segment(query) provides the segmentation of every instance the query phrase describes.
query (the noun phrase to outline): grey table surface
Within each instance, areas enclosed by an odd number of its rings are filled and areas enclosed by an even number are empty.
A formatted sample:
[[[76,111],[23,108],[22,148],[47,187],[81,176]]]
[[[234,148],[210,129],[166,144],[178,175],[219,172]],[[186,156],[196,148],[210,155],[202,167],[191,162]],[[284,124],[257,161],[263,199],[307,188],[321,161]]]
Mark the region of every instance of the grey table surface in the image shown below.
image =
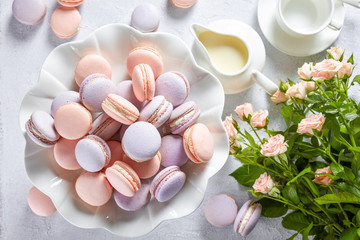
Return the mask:
[[[146,0],[85,0],[83,5],[79,7],[82,17],[82,25],[76,37],[65,40],[57,38],[50,29],[50,17],[57,4],[55,0],[46,0],[48,11],[43,21],[35,26],[26,26],[19,23],[12,17],[11,0],[0,0],[0,9],[0,151],[0,239],[124,239],[101,229],[82,229],[70,224],[58,213],[46,218],[34,215],[27,204],[26,198],[31,185],[26,175],[23,162],[25,142],[19,127],[18,114],[22,99],[29,89],[37,83],[40,70],[45,58],[56,46],[69,41],[83,39],[95,29],[108,23],[129,23],[133,8]],[[258,0],[231,0],[213,1],[199,0],[192,8],[186,9],[175,8],[168,0],[154,0],[150,2],[158,7],[161,17],[161,23],[158,31],[171,33],[180,37],[190,47],[194,40],[189,30],[190,25],[195,22],[204,24],[221,19],[234,19],[242,21],[253,27],[260,35],[264,42],[267,54],[263,72],[275,81],[279,79],[296,78],[296,69],[306,61],[320,61],[325,56],[325,52],[302,58],[289,56],[278,51],[266,40],[259,27],[256,12]],[[231,226],[223,228],[212,227],[204,217],[204,203],[211,197],[220,193],[231,193],[241,205],[250,197],[245,188],[241,187],[229,174],[239,166],[238,161],[229,156],[225,166],[209,181],[203,203],[191,214],[182,218],[163,222],[153,231],[139,239],[285,239],[294,233],[281,228],[281,219],[260,218],[255,230],[248,236],[244,238],[234,232]],[[255,109],[268,109],[270,113],[270,127],[277,128],[282,126],[279,107],[272,103],[262,89],[254,84],[250,89],[238,94],[227,96],[223,116],[229,115],[237,105],[247,102],[252,102]],[[356,63],[360,61],[360,10],[350,6],[345,6],[346,15],[343,30],[334,44],[347,49],[347,56],[354,50]],[[354,93],[355,98],[360,95]],[[360,73],[357,67],[356,73]]]

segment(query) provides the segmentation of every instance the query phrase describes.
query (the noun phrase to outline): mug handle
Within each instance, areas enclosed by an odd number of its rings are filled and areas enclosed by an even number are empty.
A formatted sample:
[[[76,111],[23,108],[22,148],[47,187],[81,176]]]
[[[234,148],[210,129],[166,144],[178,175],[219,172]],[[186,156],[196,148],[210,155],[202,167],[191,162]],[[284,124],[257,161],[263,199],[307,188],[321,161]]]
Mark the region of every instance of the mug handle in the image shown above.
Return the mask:
[[[334,19],[333,18],[328,26],[329,28],[335,31],[339,31],[342,27],[343,24],[340,22]]]
[[[360,8],[360,0],[342,0],[343,2],[358,8]]]
[[[278,89],[278,86],[271,80],[263,74],[257,70],[253,70],[251,73],[251,78],[263,88],[266,92],[272,96]]]

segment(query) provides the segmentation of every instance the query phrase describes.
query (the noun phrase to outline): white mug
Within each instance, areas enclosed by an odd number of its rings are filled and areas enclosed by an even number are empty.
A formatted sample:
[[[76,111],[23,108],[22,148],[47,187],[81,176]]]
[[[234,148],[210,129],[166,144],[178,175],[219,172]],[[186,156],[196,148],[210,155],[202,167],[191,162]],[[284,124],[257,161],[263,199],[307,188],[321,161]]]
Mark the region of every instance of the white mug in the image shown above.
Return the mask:
[[[278,0],[278,3],[276,15],[276,19],[279,25],[284,31],[290,35],[297,37],[302,37],[307,36],[314,35],[322,31],[327,27],[337,31],[341,28],[341,23],[337,22],[333,17],[334,13],[334,0]]]

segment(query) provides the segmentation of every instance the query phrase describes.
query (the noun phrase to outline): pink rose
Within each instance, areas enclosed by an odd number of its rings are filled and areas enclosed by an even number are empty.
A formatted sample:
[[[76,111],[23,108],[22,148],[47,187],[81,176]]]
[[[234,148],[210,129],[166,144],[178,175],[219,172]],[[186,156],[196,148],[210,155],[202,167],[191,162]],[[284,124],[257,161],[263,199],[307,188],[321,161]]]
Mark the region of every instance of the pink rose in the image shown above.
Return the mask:
[[[303,86],[304,86],[306,92],[309,92],[315,90],[316,88],[317,87],[315,82],[313,81],[305,81],[303,80],[299,83]]]
[[[288,98],[292,98],[303,99],[305,98],[306,92],[305,88],[302,84],[298,83],[294,85],[289,87],[287,91],[286,90],[286,95]]]
[[[262,128],[266,126],[267,124],[268,111],[266,110],[259,110],[253,114],[251,118],[251,122],[250,122],[252,126],[258,128]]]
[[[285,93],[282,92],[278,89],[271,97],[270,99],[274,102],[279,103],[281,103],[287,101],[288,98],[287,97],[285,94]]]
[[[308,80],[311,79],[312,75],[312,73],[313,63],[304,63],[302,67],[300,68],[298,68],[298,74],[300,78]]]
[[[331,57],[332,55],[333,59],[338,61],[339,60],[340,60],[344,53],[344,49],[341,47],[331,47],[331,48],[327,50],[327,52]]]
[[[298,125],[297,133],[303,134],[306,133],[312,135],[313,135],[313,129],[315,129],[319,131],[321,130],[323,125],[325,121],[325,118],[321,113],[317,115],[312,115],[312,116],[301,120],[301,121]]]
[[[270,175],[269,176],[266,172],[262,174],[259,177],[252,186],[255,192],[260,192],[264,194],[265,194],[271,191],[272,188],[276,185],[274,181],[272,179]]]
[[[261,154],[267,157],[277,156],[281,154],[286,152],[287,150],[288,145],[284,141],[284,136],[283,136],[280,134],[277,135],[269,138],[268,137],[267,142],[265,142],[261,147]]]
[[[343,65],[341,69],[339,69],[338,73],[338,77],[340,78],[344,78],[346,74],[349,78],[352,72],[353,66],[351,63],[343,63]]]
[[[317,63],[314,67],[312,75],[314,81],[315,80],[329,80],[333,78],[342,67],[343,63],[340,62],[333,59],[326,59],[321,62]]]
[[[333,181],[330,176],[320,175],[315,175],[315,179],[313,181],[316,183],[328,186],[329,185],[333,182]],[[329,166],[321,169],[317,169],[316,172],[317,173],[322,173],[333,174]]]
[[[225,127],[230,143],[235,139],[237,132],[237,131],[233,125],[233,120],[232,116],[227,116],[225,119],[225,121],[223,123]]]
[[[243,120],[243,115],[245,115],[247,117],[253,113],[253,107],[251,103],[245,103],[241,105],[236,107],[235,111],[240,119]]]

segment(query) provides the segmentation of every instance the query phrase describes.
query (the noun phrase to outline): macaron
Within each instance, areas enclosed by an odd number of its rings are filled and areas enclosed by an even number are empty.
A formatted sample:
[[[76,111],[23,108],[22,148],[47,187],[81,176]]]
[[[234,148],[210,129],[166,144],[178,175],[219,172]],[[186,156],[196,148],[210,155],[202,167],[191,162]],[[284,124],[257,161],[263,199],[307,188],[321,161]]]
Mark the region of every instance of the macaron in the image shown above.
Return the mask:
[[[84,0],[57,0],[60,5],[67,7],[74,7],[78,6],[83,3]]]
[[[158,152],[160,148],[161,144],[161,137],[157,129],[151,124],[147,122],[139,121],[129,126],[126,130],[122,139],[122,146],[124,151],[126,155],[135,161],[140,162],[148,161],[154,157]]]
[[[130,125],[127,125],[123,124],[120,129],[119,134],[120,141],[122,141],[122,139],[127,129]]]
[[[107,78],[111,79],[112,73],[112,69],[110,63],[103,57],[97,54],[89,54],[82,57],[77,64],[75,69],[74,76],[76,82],[79,87],[80,87],[85,78],[92,74],[96,73],[100,74],[104,74]]]
[[[108,166],[112,166],[113,165],[115,161],[119,161],[123,159],[124,151],[123,153],[122,147],[120,142],[115,140],[108,140],[107,143],[110,149],[111,154],[111,158],[109,163]]]
[[[154,74],[155,80],[163,71],[163,61],[161,56],[159,52],[155,49],[151,47],[137,47],[132,50],[129,54],[127,58],[127,69],[130,76],[132,76],[133,70],[137,64],[148,64],[151,68]]]
[[[142,32],[151,32],[155,31],[158,27],[160,22],[160,18],[159,13],[157,9],[154,5],[148,3],[144,3],[137,6],[133,11],[131,17],[131,25],[136,29]]]
[[[183,166],[188,160],[188,158],[185,152],[183,145],[183,137],[179,135],[175,135],[169,134],[170,135],[163,136],[161,142],[161,146],[159,150],[159,153],[160,151],[162,157],[161,161],[161,165],[165,167],[174,166]]]
[[[139,178],[136,173],[130,166],[125,163],[120,161],[116,161],[112,166],[107,168],[105,173],[108,180],[113,187],[120,193],[128,197],[133,197],[139,190],[141,186],[141,183]]]
[[[177,7],[184,8],[188,8],[192,6],[196,3],[197,0],[170,0],[173,5]]]
[[[262,207],[261,204],[248,200],[240,209],[238,213],[234,222],[234,231],[241,234],[241,236],[247,236],[252,230],[255,226],[261,214]]]
[[[184,185],[186,178],[186,176],[184,172],[182,172],[178,166],[171,166],[164,169],[157,174],[153,180],[150,189],[152,196],[154,196],[157,201],[161,202],[165,202],[171,199],[181,190]]]
[[[162,74],[156,79],[155,89],[156,89],[155,93],[156,97],[157,95],[161,95],[165,97],[175,108],[184,102],[188,96],[190,89],[190,85],[186,77],[182,74],[178,72],[167,72]]]
[[[88,135],[82,139],[78,142],[75,148],[75,152],[76,158],[80,166],[85,170],[89,172],[95,172],[99,171],[110,162],[111,156],[110,148],[104,140],[97,136],[93,135]]]
[[[133,90],[136,97],[140,102],[144,102],[146,100],[150,100],[154,97],[155,91],[155,80],[153,72],[151,68],[148,64],[139,64],[133,69],[132,78],[133,86]]]
[[[75,153],[75,149],[77,142],[78,144],[79,139],[75,140],[69,140],[64,138],[60,138],[58,142],[54,145],[54,149],[53,152],[55,160],[62,168],[69,170],[76,170],[82,168],[79,164],[76,159]]]
[[[201,123],[197,123],[186,130],[184,134],[183,139],[184,149],[189,159],[195,163],[203,163],[208,162],[212,158],[214,151],[214,140],[212,135],[209,130],[205,125]]]
[[[150,183],[148,180],[144,180],[141,182],[141,186],[138,192],[132,197],[128,197],[116,191],[114,191],[114,199],[117,205],[122,209],[126,211],[137,211],[145,207],[149,202],[151,197],[150,190]]]
[[[46,112],[38,110],[38,111],[33,112],[29,119],[26,123],[25,126],[26,132],[30,139],[39,146],[48,148],[53,146],[58,140],[60,136],[59,135],[55,129],[54,124],[54,119]]]
[[[52,215],[56,210],[56,209],[52,201],[48,196],[43,193],[38,189],[36,187],[32,187],[29,192],[27,198],[28,204],[30,208],[33,212],[39,216],[44,216],[44,217]]]
[[[76,8],[72,7],[69,7],[61,6],[56,9],[55,10],[51,16],[51,20],[50,24],[51,28],[55,35],[59,37],[60,38],[68,38],[72,37],[77,33],[81,23],[81,16],[79,12]]]
[[[159,171],[161,160],[161,154],[158,152],[153,158],[147,161],[143,162],[137,162],[128,157],[125,153],[124,156],[123,154],[122,161],[126,163],[136,172],[140,179],[147,179],[152,177]]]
[[[76,103],[67,103],[58,108],[56,112],[54,117],[54,121],[55,127],[58,133],[63,137],[67,139],[73,140],[81,138],[87,134],[90,130],[92,125],[92,118],[91,114],[85,107],[80,104]]]
[[[109,201],[111,197],[113,192],[113,188],[107,180],[105,174],[102,172],[83,172],[77,179],[75,183],[75,190],[78,196],[85,202],[90,205],[95,206],[101,206],[105,204]]]
[[[12,12],[14,17],[21,23],[27,25],[34,25],[40,22],[44,17],[46,13],[47,9],[46,4],[44,0],[14,0],[12,6]]]
[[[116,87],[114,83],[107,76],[103,74],[99,74],[95,73],[96,74],[92,74],[85,78],[81,85],[79,90],[80,98],[82,102],[86,108],[93,112],[99,112],[103,111],[102,108],[102,102],[104,101],[108,94],[116,92]]]
[[[157,96],[152,99],[152,100],[148,102],[140,112],[139,121],[144,121],[148,122],[152,124],[157,128],[163,125],[170,117],[173,110],[173,106],[170,102],[166,100],[164,96]]]
[[[116,94],[126,99],[132,103],[136,107],[139,109],[141,109],[143,103],[141,102],[137,99],[133,90],[133,87],[132,80],[124,80],[126,81],[121,81],[116,87]]]
[[[169,125],[171,133],[176,134],[182,133],[184,131],[189,127],[193,125],[196,122],[200,115],[200,109],[197,108],[196,103],[192,101],[188,101],[179,106],[174,109],[167,123]]]
[[[118,95],[114,94],[109,94],[104,100],[101,105],[104,112],[117,121],[126,125],[129,125],[133,123],[137,120],[139,116],[139,112],[137,108],[130,102],[124,98]]]
[[[220,194],[213,197],[206,203],[205,208],[205,216],[209,223],[217,227],[224,227],[233,224],[238,212],[238,205],[236,201],[231,195],[227,194]]]
[[[115,120],[109,116],[105,113],[101,113],[93,122],[91,130],[90,129],[89,134],[94,135],[101,137],[105,141],[109,139],[120,129],[121,125],[121,123]]]
[[[67,103],[72,102],[82,104],[79,93],[74,91],[66,91],[57,95],[52,102],[51,107],[51,115],[54,116],[57,109],[61,106]]]

